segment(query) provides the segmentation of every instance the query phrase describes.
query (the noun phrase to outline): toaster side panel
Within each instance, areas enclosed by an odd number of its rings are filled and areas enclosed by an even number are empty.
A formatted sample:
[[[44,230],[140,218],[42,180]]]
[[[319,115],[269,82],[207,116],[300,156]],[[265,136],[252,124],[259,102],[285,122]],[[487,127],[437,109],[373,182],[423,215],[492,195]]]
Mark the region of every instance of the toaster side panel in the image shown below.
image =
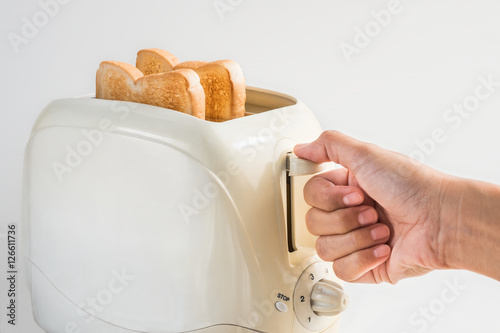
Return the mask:
[[[253,311],[253,298],[259,294],[259,276],[251,273],[260,270],[247,233],[232,199],[221,180],[203,165],[178,148],[113,133],[98,134],[95,129],[56,127],[49,127],[35,133],[27,148],[26,184],[26,205],[30,238],[29,260],[32,264],[33,304],[38,321],[55,332],[64,332],[63,326],[70,322],[77,322],[82,332],[97,332],[98,322],[104,322],[120,328],[144,332],[164,331],[181,332],[226,323],[235,325]],[[56,295],[74,308],[57,319],[46,311]]]

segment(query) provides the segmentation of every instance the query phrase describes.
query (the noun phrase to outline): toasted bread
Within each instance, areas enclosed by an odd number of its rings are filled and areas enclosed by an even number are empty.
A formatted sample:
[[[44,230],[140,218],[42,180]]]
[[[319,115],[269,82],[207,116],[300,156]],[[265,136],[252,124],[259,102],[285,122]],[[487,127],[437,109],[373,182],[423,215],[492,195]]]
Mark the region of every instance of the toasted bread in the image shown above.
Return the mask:
[[[164,50],[152,48],[150,49],[144,49],[139,51],[137,55],[136,63],[136,67],[145,75],[169,72],[173,70],[173,67],[179,63],[179,59],[172,54]]]
[[[180,63],[175,66],[174,65],[175,69],[196,69],[202,66],[207,64],[209,62],[203,61],[186,61],[181,63]]]
[[[180,63],[173,68],[177,70],[182,68],[195,70],[199,75],[201,84],[205,91],[205,103],[206,119],[213,121],[224,121],[244,116],[245,110],[245,102],[246,98],[245,83],[242,71],[239,65],[234,60],[221,60],[211,62],[191,61]]]
[[[168,52],[156,49],[139,50],[137,57],[137,67],[146,75],[149,73],[156,73],[163,71],[167,72],[173,69],[191,69],[196,71],[200,77],[200,81],[205,91],[205,114],[207,120],[216,121],[223,121],[244,116],[245,110],[246,89],[243,74],[239,65],[234,60],[223,60],[210,62],[196,61],[189,61],[173,65],[172,55]],[[150,60],[154,57],[154,61]]]
[[[153,74],[144,76],[142,72],[134,66],[124,63],[116,61],[102,61],[96,75],[96,98],[127,101],[149,104],[187,113],[201,119],[205,119],[205,94],[198,75],[193,70],[187,69],[181,69],[159,74]]]

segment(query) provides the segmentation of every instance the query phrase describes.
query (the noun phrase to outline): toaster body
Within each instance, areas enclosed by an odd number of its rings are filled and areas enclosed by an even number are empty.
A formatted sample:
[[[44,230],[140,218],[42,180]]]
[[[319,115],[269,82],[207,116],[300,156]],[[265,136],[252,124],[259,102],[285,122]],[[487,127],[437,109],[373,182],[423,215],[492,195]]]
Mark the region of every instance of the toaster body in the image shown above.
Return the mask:
[[[316,282],[325,279],[339,283],[329,264],[321,261],[314,252],[312,239],[302,231],[292,230],[287,185],[286,157],[296,143],[313,141],[322,131],[314,116],[303,103],[289,96],[256,88],[247,88],[247,116],[222,123],[207,122],[179,112],[142,104],[84,98],[57,100],[48,105],[36,121],[26,150],[23,201],[26,256],[34,315],[40,326],[50,333],[201,332],[336,332],[339,316],[318,316],[311,308],[310,293]]]

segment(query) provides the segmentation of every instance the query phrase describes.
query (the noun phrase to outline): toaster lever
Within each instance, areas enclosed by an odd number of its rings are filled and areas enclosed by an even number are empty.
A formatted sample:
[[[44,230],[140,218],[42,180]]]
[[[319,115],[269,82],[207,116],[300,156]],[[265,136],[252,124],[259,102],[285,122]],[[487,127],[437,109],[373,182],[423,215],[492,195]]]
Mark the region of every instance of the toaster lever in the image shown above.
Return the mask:
[[[320,164],[312,162],[308,160],[298,158],[294,153],[288,153],[286,160],[286,169],[288,172],[288,176],[298,176],[311,175],[326,171],[326,170],[331,169],[331,163],[324,163]]]
[[[288,153],[286,157],[286,185],[287,205],[286,210],[287,214],[286,218],[287,222],[288,244],[288,248],[289,252],[293,252],[301,248],[315,248],[316,237],[309,233],[306,227],[305,218],[306,213],[310,208],[305,201],[303,195],[303,188],[307,181],[315,174],[333,169],[334,163],[328,163],[318,164],[307,160],[301,159],[292,153]]]

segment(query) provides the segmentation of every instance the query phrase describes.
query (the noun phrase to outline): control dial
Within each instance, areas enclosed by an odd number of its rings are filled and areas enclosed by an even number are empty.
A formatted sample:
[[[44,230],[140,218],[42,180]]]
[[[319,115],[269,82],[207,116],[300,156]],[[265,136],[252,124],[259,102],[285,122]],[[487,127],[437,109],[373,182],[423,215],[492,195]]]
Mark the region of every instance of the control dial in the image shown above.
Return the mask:
[[[311,294],[311,307],[314,313],[319,316],[334,316],[342,312],[347,308],[349,301],[348,296],[343,291],[342,287],[338,284],[330,280],[322,279],[314,285]]]
[[[330,263],[324,262],[316,262],[307,267],[300,276],[297,282],[294,293],[294,312],[299,322],[307,329],[314,332],[322,331],[334,324],[339,317],[338,315],[345,310],[349,302],[348,297],[344,292],[341,286],[341,281],[335,275]]]

